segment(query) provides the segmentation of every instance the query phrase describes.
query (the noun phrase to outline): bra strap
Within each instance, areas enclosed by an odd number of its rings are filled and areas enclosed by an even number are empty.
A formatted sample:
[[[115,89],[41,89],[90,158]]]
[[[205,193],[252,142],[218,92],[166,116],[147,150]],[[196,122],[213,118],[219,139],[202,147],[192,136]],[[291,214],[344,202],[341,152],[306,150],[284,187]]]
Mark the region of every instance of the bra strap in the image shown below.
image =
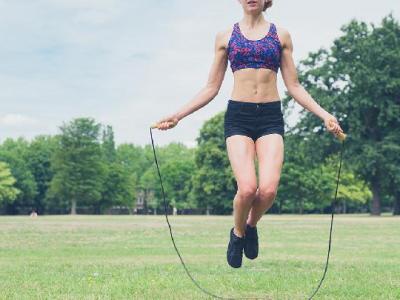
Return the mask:
[[[275,24],[271,22],[271,33],[276,33],[276,28]]]

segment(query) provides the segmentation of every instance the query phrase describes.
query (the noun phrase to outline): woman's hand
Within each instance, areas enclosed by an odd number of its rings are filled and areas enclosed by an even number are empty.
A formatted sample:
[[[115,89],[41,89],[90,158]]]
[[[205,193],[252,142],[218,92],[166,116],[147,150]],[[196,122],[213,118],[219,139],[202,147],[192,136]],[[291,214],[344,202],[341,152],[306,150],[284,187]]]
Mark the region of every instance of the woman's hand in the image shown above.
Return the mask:
[[[332,133],[337,136],[342,133],[343,133],[343,131],[339,124],[337,120],[333,115],[329,114],[324,118],[324,123],[328,131]]]
[[[158,123],[154,126],[157,128],[161,130],[166,130],[170,129],[174,127],[178,124],[179,120],[176,116],[177,115],[172,115],[164,118],[157,122]]]

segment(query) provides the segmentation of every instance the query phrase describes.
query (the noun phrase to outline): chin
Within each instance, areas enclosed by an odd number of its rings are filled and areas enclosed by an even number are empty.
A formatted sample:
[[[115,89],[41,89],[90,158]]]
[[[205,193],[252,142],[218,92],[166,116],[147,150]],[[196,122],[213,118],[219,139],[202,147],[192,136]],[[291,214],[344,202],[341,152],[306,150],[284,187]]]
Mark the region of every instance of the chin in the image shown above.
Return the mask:
[[[252,8],[248,10],[248,13],[253,14],[258,13],[261,11],[258,9],[254,9]]]

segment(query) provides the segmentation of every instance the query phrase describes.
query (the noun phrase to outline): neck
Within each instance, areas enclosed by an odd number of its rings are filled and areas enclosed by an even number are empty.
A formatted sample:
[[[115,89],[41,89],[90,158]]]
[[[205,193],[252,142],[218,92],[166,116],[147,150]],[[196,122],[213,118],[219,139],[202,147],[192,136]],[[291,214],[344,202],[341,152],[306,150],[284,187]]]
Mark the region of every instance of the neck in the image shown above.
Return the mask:
[[[258,14],[251,14],[245,13],[243,18],[242,20],[242,24],[243,24],[248,28],[254,28],[261,24],[266,22],[266,21],[262,13]]]

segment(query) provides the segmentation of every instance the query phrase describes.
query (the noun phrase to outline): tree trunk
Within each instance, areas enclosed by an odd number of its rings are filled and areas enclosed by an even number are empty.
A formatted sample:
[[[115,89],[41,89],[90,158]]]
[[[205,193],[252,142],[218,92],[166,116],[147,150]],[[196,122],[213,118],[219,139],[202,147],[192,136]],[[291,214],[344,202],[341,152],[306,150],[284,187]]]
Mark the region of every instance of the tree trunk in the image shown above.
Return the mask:
[[[299,206],[299,210],[298,213],[302,215],[304,212],[304,205],[303,200],[300,200]]]
[[[145,189],[144,193],[143,202],[143,208],[144,214],[148,215],[148,198],[150,193],[149,190]]]
[[[394,202],[394,206],[393,215],[400,215],[400,193],[397,193],[395,196]]]
[[[76,215],[76,200],[72,200],[71,203],[71,209],[70,214],[72,215]]]
[[[372,181],[372,192],[373,196],[371,206],[371,215],[379,216],[381,213],[381,206],[380,191],[380,187],[379,178],[375,177]]]

